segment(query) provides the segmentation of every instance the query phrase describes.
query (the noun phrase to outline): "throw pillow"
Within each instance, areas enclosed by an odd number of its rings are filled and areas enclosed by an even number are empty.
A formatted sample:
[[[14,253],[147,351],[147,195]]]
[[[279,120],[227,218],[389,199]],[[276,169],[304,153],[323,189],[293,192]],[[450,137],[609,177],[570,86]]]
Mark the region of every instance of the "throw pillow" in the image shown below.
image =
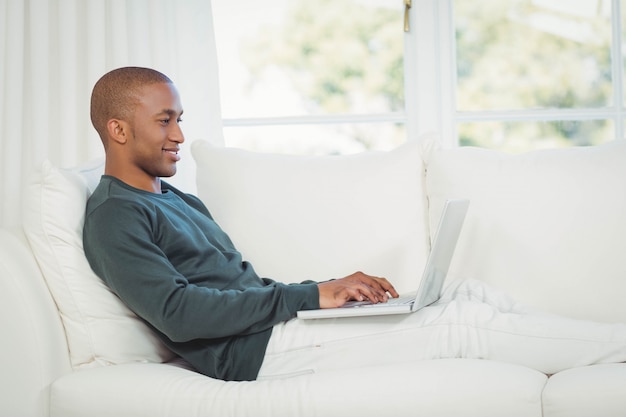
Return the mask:
[[[368,152],[346,156],[305,156],[266,154],[214,146],[205,141],[194,141],[191,151],[196,161],[198,195],[207,206],[216,220],[229,235],[244,257],[252,263],[259,274],[282,282],[298,282],[309,279],[319,281],[342,277],[359,270],[372,275],[386,277],[401,291],[415,290],[421,276],[429,247],[428,229],[423,188],[424,172],[419,142],[414,141],[388,152]]]
[[[23,207],[23,228],[60,314],[66,333],[72,366],[78,368],[139,361],[162,362],[170,360],[173,356],[146,325],[120,301],[92,271],[83,252],[82,233],[86,201],[98,182],[103,170],[103,161],[99,160],[73,170],[58,169],[48,161],[44,162],[25,190],[25,199]]]

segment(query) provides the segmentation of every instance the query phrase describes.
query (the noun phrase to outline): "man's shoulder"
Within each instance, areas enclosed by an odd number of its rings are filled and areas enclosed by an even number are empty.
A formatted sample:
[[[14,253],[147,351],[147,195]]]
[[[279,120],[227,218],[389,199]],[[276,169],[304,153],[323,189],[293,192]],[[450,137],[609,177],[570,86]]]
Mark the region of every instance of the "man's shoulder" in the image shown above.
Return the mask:
[[[86,246],[100,245],[103,235],[107,235],[109,239],[123,241],[126,237],[146,232],[150,233],[156,221],[157,216],[155,206],[147,199],[126,188],[117,181],[103,177],[87,202],[84,221],[83,240]]]
[[[87,202],[86,212],[87,218],[96,211],[100,212],[102,208],[110,208],[115,211],[119,212],[125,208],[134,207],[146,206],[147,199],[143,198],[139,193],[134,192],[122,182],[112,177],[103,176]]]
[[[117,182],[111,177],[106,176],[102,176],[100,181],[89,198],[88,201],[88,206],[100,203],[105,201],[111,198],[117,198],[121,197],[125,194],[124,190],[120,188]]]

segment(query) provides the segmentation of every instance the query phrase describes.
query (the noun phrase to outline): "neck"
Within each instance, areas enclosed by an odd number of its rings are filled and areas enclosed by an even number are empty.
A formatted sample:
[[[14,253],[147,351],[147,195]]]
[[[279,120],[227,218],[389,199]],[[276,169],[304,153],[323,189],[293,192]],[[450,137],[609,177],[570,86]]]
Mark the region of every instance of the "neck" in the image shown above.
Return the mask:
[[[127,169],[119,169],[113,164],[106,160],[104,174],[114,177],[132,187],[157,194],[161,194],[162,192],[160,178],[151,176],[142,171],[134,172],[130,171]]]

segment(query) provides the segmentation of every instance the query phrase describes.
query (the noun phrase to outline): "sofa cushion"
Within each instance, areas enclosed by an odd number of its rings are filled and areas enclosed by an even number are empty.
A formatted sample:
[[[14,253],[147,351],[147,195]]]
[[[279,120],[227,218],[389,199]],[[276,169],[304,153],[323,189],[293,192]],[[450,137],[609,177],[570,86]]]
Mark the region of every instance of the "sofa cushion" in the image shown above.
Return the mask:
[[[90,370],[65,376],[57,380],[51,388],[51,417],[152,417],[179,416],[190,417],[213,416],[227,417],[235,416],[279,417],[346,416],[374,417],[387,416],[428,416],[451,417],[465,416],[496,417],[542,417],[541,393],[546,381],[546,375],[524,367],[491,361],[468,359],[443,359],[411,362],[399,365],[367,366],[360,368],[307,374],[295,377],[262,380],[251,383],[236,383],[220,381],[168,365],[134,364]]]
[[[566,370],[552,376],[549,380],[543,393],[543,403],[544,417],[584,417],[591,416],[614,417],[623,417],[626,413],[626,363],[610,364],[596,365]]]
[[[161,362],[169,359],[173,356],[153,334],[151,330],[130,311],[92,271],[84,255],[82,243],[82,233],[86,200],[98,182],[103,170],[103,162],[95,161],[75,170],[61,170],[45,160],[28,185],[23,206],[23,228],[62,319],[70,352],[72,366],[76,368],[139,361]]]
[[[626,191],[626,141],[615,141],[601,146],[536,151],[517,155],[476,148],[435,149],[425,154],[428,169],[427,192],[430,205],[430,223],[434,225],[447,198],[469,198],[471,203],[450,272],[454,277],[480,279],[504,290],[520,301],[540,309],[573,317],[612,322],[626,320],[623,296],[626,292]]]
[[[424,172],[419,143],[411,142],[389,152],[370,152],[347,156],[302,156],[267,154],[214,146],[204,141],[195,141],[191,151],[196,161],[198,194],[247,260],[251,261],[260,275],[284,282],[297,282],[309,279],[319,281],[346,276],[358,270],[390,279],[400,291],[414,290],[423,269],[428,248],[428,237],[423,184]]]

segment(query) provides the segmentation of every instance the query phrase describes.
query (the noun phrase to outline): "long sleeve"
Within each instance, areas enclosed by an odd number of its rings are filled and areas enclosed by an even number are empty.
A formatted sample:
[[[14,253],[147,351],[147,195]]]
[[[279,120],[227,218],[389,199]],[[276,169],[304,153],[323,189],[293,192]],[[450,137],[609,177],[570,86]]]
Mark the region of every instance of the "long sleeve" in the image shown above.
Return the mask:
[[[94,193],[87,210],[84,234],[85,251],[92,268],[131,309],[170,341],[169,345],[182,354],[189,349],[210,349],[217,343],[223,351],[225,343],[231,349],[229,337],[243,349],[251,349],[244,343],[248,335],[255,349],[265,350],[253,336],[268,331],[277,323],[292,318],[299,309],[319,308],[319,294],[316,285],[310,283],[293,285],[282,284],[258,277],[251,265],[245,262],[228,237],[213,220],[207,210],[195,200],[185,201],[184,197],[172,191],[160,196],[129,189],[124,184],[112,179],[101,183],[107,192]]]

